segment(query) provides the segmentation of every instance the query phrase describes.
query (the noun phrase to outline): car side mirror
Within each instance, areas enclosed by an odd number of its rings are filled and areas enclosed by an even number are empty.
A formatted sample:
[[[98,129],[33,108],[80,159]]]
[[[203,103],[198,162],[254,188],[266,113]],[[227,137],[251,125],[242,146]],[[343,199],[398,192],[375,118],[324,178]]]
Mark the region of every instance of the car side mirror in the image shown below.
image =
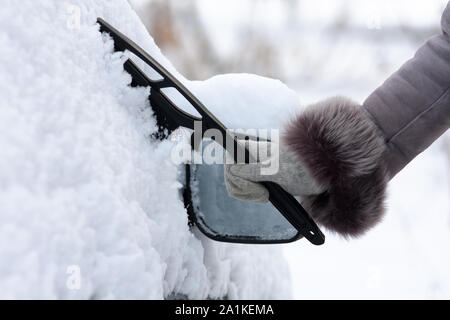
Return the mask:
[[[212,238],[223,241],[253,243],[276,243],[293,241],[301,237],[305,238],[314,245],[322,245],[325,241],[325,236],[312,218],[295,197],[286,191],[279,185],[272,181],[261,181],[262,185],[267,189],[272,207],[244,202],[229,197],[223,182],[223,174],[216,175],[218,186],[222,190],[217,189],[217,201],[222,201],[221,206],[214,206],[206,200],[211,197],[207,192],[216,189],[210,188],[205,190],[206,196],[202,195],[197,198],[203,201],[194,204],[195,197],[190,178],[200,181],[198,188],[202,188],[211,181],[207,173],[205,178],[198,178],[197,175],[205,176],[202,167],[194,176],[189,168],[189,180],[186,186],[184,197],[187,210],[199,228]],[[178,128],[183,127],[195,131],[195,122],[201,121],[204,130],[213,129],[218,131],[225,139],[219,143],[223,149],[236,148],[235,156],[240,152],[248,159],[250,151],[242,145],[237,144],[226,126],[195,96],[173,75],[156,60],[134,42],[101,18],[96,18],[102,32],[106,32],[113,38],[115,51],[130,51],[133,55],[133,59],[127,59],[124,64],[124,69],[132,76],[131,86],[150,87],[149,102],[155,114],[158,130],[151,135],[155,139],[165,139],[172,132]],[[175,91],[185,99],[198,115],[191,114],[189,111],[180,109],[178,102],[172,99],[168,91]],[[159,76],[150,78],[133,60],[136,58]],[[229,224],[222,227],[216,224],[218,217]],[[226,146],[227,138],[232,138],[233,146]],[[244,215],[247,211],[254,214]],[[271,214],[275,212],[283,217]],[[294,236],[294,228],[298,231]],[[237,225],[234,221],[241,221]]]
[[[191,222],[197,226],[200,231],[213,240],[228,242],[261,244],[278,243],[286,243],[298,240],[303,237],[295,227],[269,203],[263,204],[239,200],[229,196],[225,185],[223,164],[185,164],[185,180],[184,200]]]

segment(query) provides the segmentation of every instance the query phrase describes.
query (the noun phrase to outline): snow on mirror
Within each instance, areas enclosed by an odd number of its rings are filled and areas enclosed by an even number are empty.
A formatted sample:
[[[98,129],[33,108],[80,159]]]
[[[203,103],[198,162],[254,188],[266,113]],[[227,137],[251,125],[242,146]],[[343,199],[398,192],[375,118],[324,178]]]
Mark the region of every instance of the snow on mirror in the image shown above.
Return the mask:
[[[133,53],[129,51],[127,51],[127,55],[131,58],[133,58],[131,60],[138,65],[138,66],[145,74],[150,80],[155,81],[163,80],[164,78],[154,69],[150,66],[144,62],[137,56]]]
[[[161,91],[172,103],[180,109],[188,113],[193,116],[201,118],[201,116],[198,112],[186,98],[176,89],[172,87],[168,87],[166,88],[162,88]]]
[[[209,237],[215,240],[232,242],[251,243],[279,243],[295,241],[301,237],[297,230],[269,203],[261,204],[234,199],[228,195],[225,184],[222,164],[199,164],[187,166],[187,182],[190,186],[192,203],[192,218],[201,231]]]

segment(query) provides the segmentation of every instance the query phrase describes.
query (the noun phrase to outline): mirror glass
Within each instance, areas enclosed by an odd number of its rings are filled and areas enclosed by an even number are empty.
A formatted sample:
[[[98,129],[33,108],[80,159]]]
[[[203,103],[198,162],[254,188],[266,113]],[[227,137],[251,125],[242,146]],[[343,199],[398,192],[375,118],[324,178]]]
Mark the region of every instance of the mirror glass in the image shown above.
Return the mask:
[[[298,232],[271,203],[262,204],[238,200],[229,196],[226,189],[222,164],[198,164],[196,165],[189,165],[190,174],[189,175],[192,202],[195,221],[200,230],[208,236],[216,240],[249,243],[272,243],[289,242],[299,239],[301,236]]]

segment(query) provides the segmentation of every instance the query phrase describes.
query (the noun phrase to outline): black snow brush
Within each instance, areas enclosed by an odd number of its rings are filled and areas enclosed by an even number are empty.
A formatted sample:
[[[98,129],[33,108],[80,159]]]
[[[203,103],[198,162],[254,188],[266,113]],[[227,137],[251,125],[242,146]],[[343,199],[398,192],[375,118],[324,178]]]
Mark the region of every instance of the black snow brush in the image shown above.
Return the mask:
[[[310,216],[296,199],[274,182],[261,182],[268,191],[270,204],[258,204],[237,200],[228,196],[223,183],[223,165],[210,168],[205,168],[209,165],[186,165],[186,182],[184,196],[184,201],[191,220],[206,236],[219,241],[243,243],[282,243],[295,241],[303,237],[316,245],[322,245],[326,238]],[[135,43],[102,19],[97,18],[101,32],[106,32],[113,38],[115,51],[123,51],[128,50],[152,69],[159,75],[159,79],[155,80],[151,79],[129,58],[124,64],[124,68],[132,77],[132,86],[150,87],[149,100],[157,121],[158,131],[155,136],[162,139],[179,127],[183,127],[194,130],[194,121],[202,121],[201,137],[207,129],[217,129],[223,136],[231,139],[217,139],[217,143],[226,149],[234,148],[232,154],[236,155],[242,152],[249,159],[249,152],[245,147],[237,143],[235,137],[231,137],[227,129],[187,88],[152,57]],[[230,203],[229,209],[225,210],[201,200],[195,198],[201,196],[202,188],[211,188],[212,184],[221,190],[221,199],[226,199],[225,203]],[[194,116],[178,107],[163,91],[169,88],[178,92],[193,106],[200,116]],[[252,215],[246,214],[245,210],[258,213]],[[232,146],[226,145],[226,141],[234,141]]]

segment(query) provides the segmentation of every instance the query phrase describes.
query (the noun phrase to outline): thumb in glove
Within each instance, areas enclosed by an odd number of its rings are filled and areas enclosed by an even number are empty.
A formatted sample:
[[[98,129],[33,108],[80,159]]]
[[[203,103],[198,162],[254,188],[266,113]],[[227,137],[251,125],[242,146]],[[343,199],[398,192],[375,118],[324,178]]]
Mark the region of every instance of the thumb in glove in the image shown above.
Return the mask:
[[[271,181],[276,183],[292,195],[301,196],[314,195],[319,194],[325,190],[315,181],[295,153],[282,143],[248,140],[250,141],[239,140],[237,143],[246,144],[250,155],[255,161],[249,164],[225,164],[224,169],[224,173],[227,191],[231,196],[240,200],[246,200],[261,203],[267,202],[269,198],[269,194],[266,188],[258,182],[267,181]]]

